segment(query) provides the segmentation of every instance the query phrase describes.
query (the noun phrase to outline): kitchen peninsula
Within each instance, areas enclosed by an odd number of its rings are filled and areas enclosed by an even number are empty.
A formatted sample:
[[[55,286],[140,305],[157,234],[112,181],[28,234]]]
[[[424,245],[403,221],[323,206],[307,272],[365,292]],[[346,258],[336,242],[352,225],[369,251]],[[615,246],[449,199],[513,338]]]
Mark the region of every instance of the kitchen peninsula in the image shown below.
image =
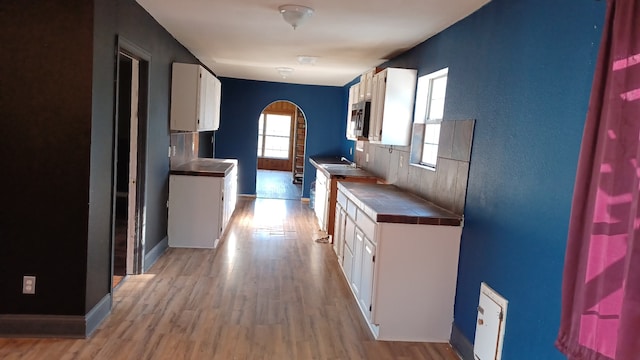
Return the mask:
[[[320,229],[327,232],[331,236],[333,236],[337,190],[337,181],[350,182],[355,182],[376,183],[379,179],[372,174],[358,167],[354,164],[343,158],[335,157],[311,157],[309,161],[316,169],[315,197],[314,210],[318,218]]]

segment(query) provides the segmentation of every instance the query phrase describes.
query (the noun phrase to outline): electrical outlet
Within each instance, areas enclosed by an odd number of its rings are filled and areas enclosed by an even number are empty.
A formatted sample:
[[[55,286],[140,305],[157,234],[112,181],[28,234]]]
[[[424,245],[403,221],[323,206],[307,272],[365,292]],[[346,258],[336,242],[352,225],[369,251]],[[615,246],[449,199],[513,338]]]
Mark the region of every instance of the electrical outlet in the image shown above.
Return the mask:
[[[35,294],[36,277],[34,276],[23,276],[23,294]]]
[[[175,156],[176,154],[176,147],[174,144],[172,147],[172,156]]]

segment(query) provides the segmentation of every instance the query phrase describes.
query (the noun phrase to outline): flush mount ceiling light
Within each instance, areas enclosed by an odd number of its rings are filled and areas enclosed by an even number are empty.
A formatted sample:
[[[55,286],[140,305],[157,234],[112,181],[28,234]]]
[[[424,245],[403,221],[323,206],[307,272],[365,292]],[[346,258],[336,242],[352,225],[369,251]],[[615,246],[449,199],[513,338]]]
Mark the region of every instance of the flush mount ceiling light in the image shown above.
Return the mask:
[[[315,65],[315,64],[317,61],[318,57],[312,56],[302,55],[298,55],[297,58],[298,63],[302,65]]]
[[[299,5],[283,5],[278,8],[284,20],[288,23],[295,29],[309,18],[314,13],[314,9],[305,6]]]
[[[277,67],[276,69],[282,78],[285,79],[290,75],[292,74],[294,70],[293,68],[285,67]]]

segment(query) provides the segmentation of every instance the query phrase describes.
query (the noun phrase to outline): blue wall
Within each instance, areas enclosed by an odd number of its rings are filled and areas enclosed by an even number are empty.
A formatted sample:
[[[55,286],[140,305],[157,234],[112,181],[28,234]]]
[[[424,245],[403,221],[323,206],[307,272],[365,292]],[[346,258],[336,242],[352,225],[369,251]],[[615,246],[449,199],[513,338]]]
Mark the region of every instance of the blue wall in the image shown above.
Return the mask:
[[[605,1],[561,0],[494,0],[474,14],[392,61],[387,65],[418,68],[420,76],[445,67],[449,68],[445,120],[476,119],[462,239],[454,322],[467,338],[473,341],[480,284],[483,280],[509,300],[503,359],[564,359],[554,346],[559,324],[562,274],[571,201],[578,155],[605,10]]]
[[[222,99],[220,128],[215,134],[215,158],[236,158],[239,162],[239,194],[255,194],[256,183],[258,118],[263,109],[274,101],[283,100],[291,101],[301,108],[307,120],[307,133],[303,190],[303,197],[309,197],[309,185],[315,178],[315,169],[308,161],[309,156],[340,156],[345,155],[346,103],[345,90],[341,87],[315,86],[278,83],[227,78],[222,78]]]

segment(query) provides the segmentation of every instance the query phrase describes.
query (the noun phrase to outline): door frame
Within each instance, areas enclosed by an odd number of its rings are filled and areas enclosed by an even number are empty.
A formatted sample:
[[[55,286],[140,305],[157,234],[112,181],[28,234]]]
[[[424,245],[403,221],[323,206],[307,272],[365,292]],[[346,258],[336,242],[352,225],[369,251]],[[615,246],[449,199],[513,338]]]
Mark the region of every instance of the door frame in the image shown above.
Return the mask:
[[[121,54],[137,60],[139,65],[138,70],[139,81],[138,86],[137,147],[136,153],[137,161],[136,168],[135,193],[135,236],[133,249],[128,246],[127,252],[127,263],[131,262],[131,270],[128,265],[127,273],[140,274],[144,272],[145,237],[146,233],[145,221],[146,217],[145,208],[146,195],[147,151],[147,128],[148,123],[150,74],[149,69],[151,61],[151,54],[125,38],[118,36],[114,59],[115,63],[114,100],[114,127],[112,177],[112,217],[111,252],[110,256],[111,262],[111,275],[110,282],[113,282],[113,274],[115,239],[115,224],[117,173],[117,144],[118,124],[120,63],[119,58]]]

